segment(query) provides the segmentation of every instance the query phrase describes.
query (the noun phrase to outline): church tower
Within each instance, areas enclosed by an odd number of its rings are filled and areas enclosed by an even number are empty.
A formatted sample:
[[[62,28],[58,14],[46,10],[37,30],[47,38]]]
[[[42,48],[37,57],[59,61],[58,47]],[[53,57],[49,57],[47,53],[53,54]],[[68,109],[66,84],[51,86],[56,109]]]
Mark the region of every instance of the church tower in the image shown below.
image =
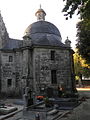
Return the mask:
[[[6,46],[8,39],[9,41],[9,36],[6,29],[5,24],[1,15],[1,12],[0,14],[0,49],[5,47],[5,44]]]

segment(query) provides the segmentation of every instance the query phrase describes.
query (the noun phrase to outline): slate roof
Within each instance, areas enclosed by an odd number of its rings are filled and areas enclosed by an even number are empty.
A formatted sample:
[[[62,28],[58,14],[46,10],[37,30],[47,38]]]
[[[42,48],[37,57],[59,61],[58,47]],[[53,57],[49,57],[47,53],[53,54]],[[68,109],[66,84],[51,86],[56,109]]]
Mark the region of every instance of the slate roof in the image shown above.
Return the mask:
[[[55,46],[66,47],[65,44],[64,45],[61,41],[61,37],[58,36],[53,34],[43,33],[38,33],[34,34],[31,34],[30,38],[31,36],[32,45],[46,46]]]
[[[29,37],[31,40],[33,46],[49,46],[62,47],[66,48],[67,46],[61,42],[62,38],[61,39],[61,35],[57,27],[51,23],[49,22],[43,21],[39,21],[37,22],[36,22],[28,26],[28,27],[25,31],[24,37]],[[6,50],[8,50],[6,49],[11,50],[16,49],[21,47],[25,47],[23,45],[23,40],[21,40],[9,38],[8,43],[1,49]]]
[[[23,38],[27,37],[31,38],[32,44],[33,45],[48,46],[53,46],[68,47],[60,41],[62,40],[61,35],[57,27],[51,23],[46,21],[38,21],[34,23],[30,25],[29,25],[25,31],[24,36]]]
[[[38,33],[46,33],[53,34],[57,35],[61,37],[60,33],[57,27],[53,24],[49,22],[45,21],[39,21],[37,22],[32,23],[34,24],[29,25],[25,31],[25,35],[28,35]]]
[[[24,41],[21,40],[9,38],[8,42],[5,47],[2,48],[4,49],[8,49],[12,50],[13,49],[22,47],[22,42]]]

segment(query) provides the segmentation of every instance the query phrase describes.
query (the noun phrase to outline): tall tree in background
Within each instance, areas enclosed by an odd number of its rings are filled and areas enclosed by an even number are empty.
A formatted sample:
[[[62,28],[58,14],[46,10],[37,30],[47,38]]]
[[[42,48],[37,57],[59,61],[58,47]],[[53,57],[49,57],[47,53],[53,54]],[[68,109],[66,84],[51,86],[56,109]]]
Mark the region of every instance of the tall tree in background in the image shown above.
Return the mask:
[[[74,63],[75,73],[76,77],[82,80],[82,77],[87,78],[89,78],[90,76],[90,67],[87,63],[86,65],[86,60],[85,60],[78,54],[78,50],[75,50],[74,59]]]
[[[77,9],[77,14],[80,14],[81,18],[86,18],[90,19],[90,0],[62,0],[66,2],[65,6],[62,11],[66,13],[64,14],[66,17],[67,20],[69,16],[71,19],[72,17],[72,16],[75,12]]]
[[[75,12],[76,10],[78,15],[79,13],[81,21],[77,24],[77,35],[78,39],[77,40],[77,44],[76,46],[78,49],[79,54],[84,58],[85,58],[87,63],[90,64],[90,0],[62,0],[66,2],[64,9],[63,7],[63,12],[65,12],[66,20],[70,17],[71,19],[72,17],[72,16]]]
[[[84,58],[85,58],[87,63],[90,64],[90,27],[89,29],[90,25],[90,21],[84,20],[83,20],[77,24],[77,38],[78,36],[76,47],[78,48],[79,52],[80,55]]]

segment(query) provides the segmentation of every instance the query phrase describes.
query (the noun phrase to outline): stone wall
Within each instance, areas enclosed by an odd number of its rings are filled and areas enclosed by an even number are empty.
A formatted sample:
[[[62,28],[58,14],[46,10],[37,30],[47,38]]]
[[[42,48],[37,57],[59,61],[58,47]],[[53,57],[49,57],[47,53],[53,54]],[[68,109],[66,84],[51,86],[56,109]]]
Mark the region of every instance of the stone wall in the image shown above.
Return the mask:
[[[1,55],[1,92],[3,93],[12,94],[16,93],[15,94],[19,93],[19,92],[21,89],[21,84],[22,70],[22,53],[20,52],[2,52]],[[9,56],[12,56],[12,60],[10,63],[9,59]],[[8,84],[8,80],[11,80],[11,84],[10,81]]]
[[[4,52],[6,53],[2,52],[1,55],[1,81],[2,79],[1,84],[2,88],[1,89],[2,92],[6,92],[6,90],[8,94],[9,92],[14,90],[15,88],[15,75],[13,73],[15,72],[14,61],[14,54],[12,53],[8,53]],[[12,85],[8,87],[8,83],[7,85],[8,79],[12,79]],[[13,61],[11,62],[9,62],[9,56],[12,56],[13,57]]]
[[[2,52],[1,55],[1,87],[2,85],[1,91],[4,92],[10,93],[11,92],[16,94],[17,93],[21,93],[23,88],[24,88],[27,86],[29,86],[33,92],[35,92],[39,93],[41,89],[46,87],[48,86],[63,85],[66,90],[67,87],[70,88],[72,87],[72,71],[73,73],[72,66],[72,55],[70,51],[71,50],[66,49],[52,48],[42,48],[36,47],[38,48],[29,49],[27,48],[21,51],[6,52]],[[51,70],[56,70],[57,82],[57,84],[52,84],[51,79]],[[55,51],[55,60],[51,60],[51,51]],[[9,87],[8,84],[8,79],[11,79],[12,81],[11,85]],[[9,56],[11,56],[13,57],[13,61],[11,63],[9,60]]]
[[[33,88],[33,55],[32,50],[26,49],[24,50],[23,51],[23,57],[22,61],[23,65],[22,63],[23,70],[22,75],[23,79],[22,77],[23,80],[23,84],[24,82],[23,87],[30,86],[32,90]]]
[[[44,85],[48,85],[48,86],[52,84],[51,81],[51,70],[56,70],[57,72],[56,71],[57,77],[57,84],[59,85],[64,84],[64,86],[66,86],[67,88],[67,86],[71,87],[71,63],[70,63],[71,61],[70,54],[69,50],[59,49],[53,49],[55,48],[51,49],[37,48],[35,48],[34,51],[34,59],[33,57],[34,62],[33,62],[35,74],[34,75],[34,80],[37,87],[38,92],[39,91],[39,87],[43,85],[44,83]],[[51,50],[54,50],[55,52],[55,59],[54,61],[52,60],[51,59]]]
[[[23,55],[22,51],[16,51],[14,55],[15,59],[15,65],[14,63],[15,71],[15,79],[16,77],[15,81],[16,79],[15,83],[16,81],[15,88],[16,88],[15,91],[16,93],[21,94],[23,93],[21,93],[22,91],[22,73],[23,67],[22,58],[23,60]]]

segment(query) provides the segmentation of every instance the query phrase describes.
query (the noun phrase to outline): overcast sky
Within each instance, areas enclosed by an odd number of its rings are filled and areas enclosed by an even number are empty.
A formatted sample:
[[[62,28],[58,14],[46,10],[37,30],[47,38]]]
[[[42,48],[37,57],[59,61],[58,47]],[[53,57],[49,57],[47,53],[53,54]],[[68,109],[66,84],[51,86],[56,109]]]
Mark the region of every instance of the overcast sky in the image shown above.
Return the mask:
[[[61,12],[64,5],[63,0],[0,0],[0,8],[3,19],[8,31],[9,35],[11,38],[22,39],[24,32],[27,27],[34,22],[38,21],[37,20],[35,16],[35,12],[39,9],[41,3],[41,7],[43,8],[47,15],[46,16],[46,21],[53,23],[59,30],[61,34],[62,38],[62,42],[64,42],[67,36],[68,36],[72,43],[72,47],[74,48],[75,47],[76,33],[76,24],[78,20],[78,16],[76,16],[74,15],[72,19],[68,20],[65,20],[64,13]]]

